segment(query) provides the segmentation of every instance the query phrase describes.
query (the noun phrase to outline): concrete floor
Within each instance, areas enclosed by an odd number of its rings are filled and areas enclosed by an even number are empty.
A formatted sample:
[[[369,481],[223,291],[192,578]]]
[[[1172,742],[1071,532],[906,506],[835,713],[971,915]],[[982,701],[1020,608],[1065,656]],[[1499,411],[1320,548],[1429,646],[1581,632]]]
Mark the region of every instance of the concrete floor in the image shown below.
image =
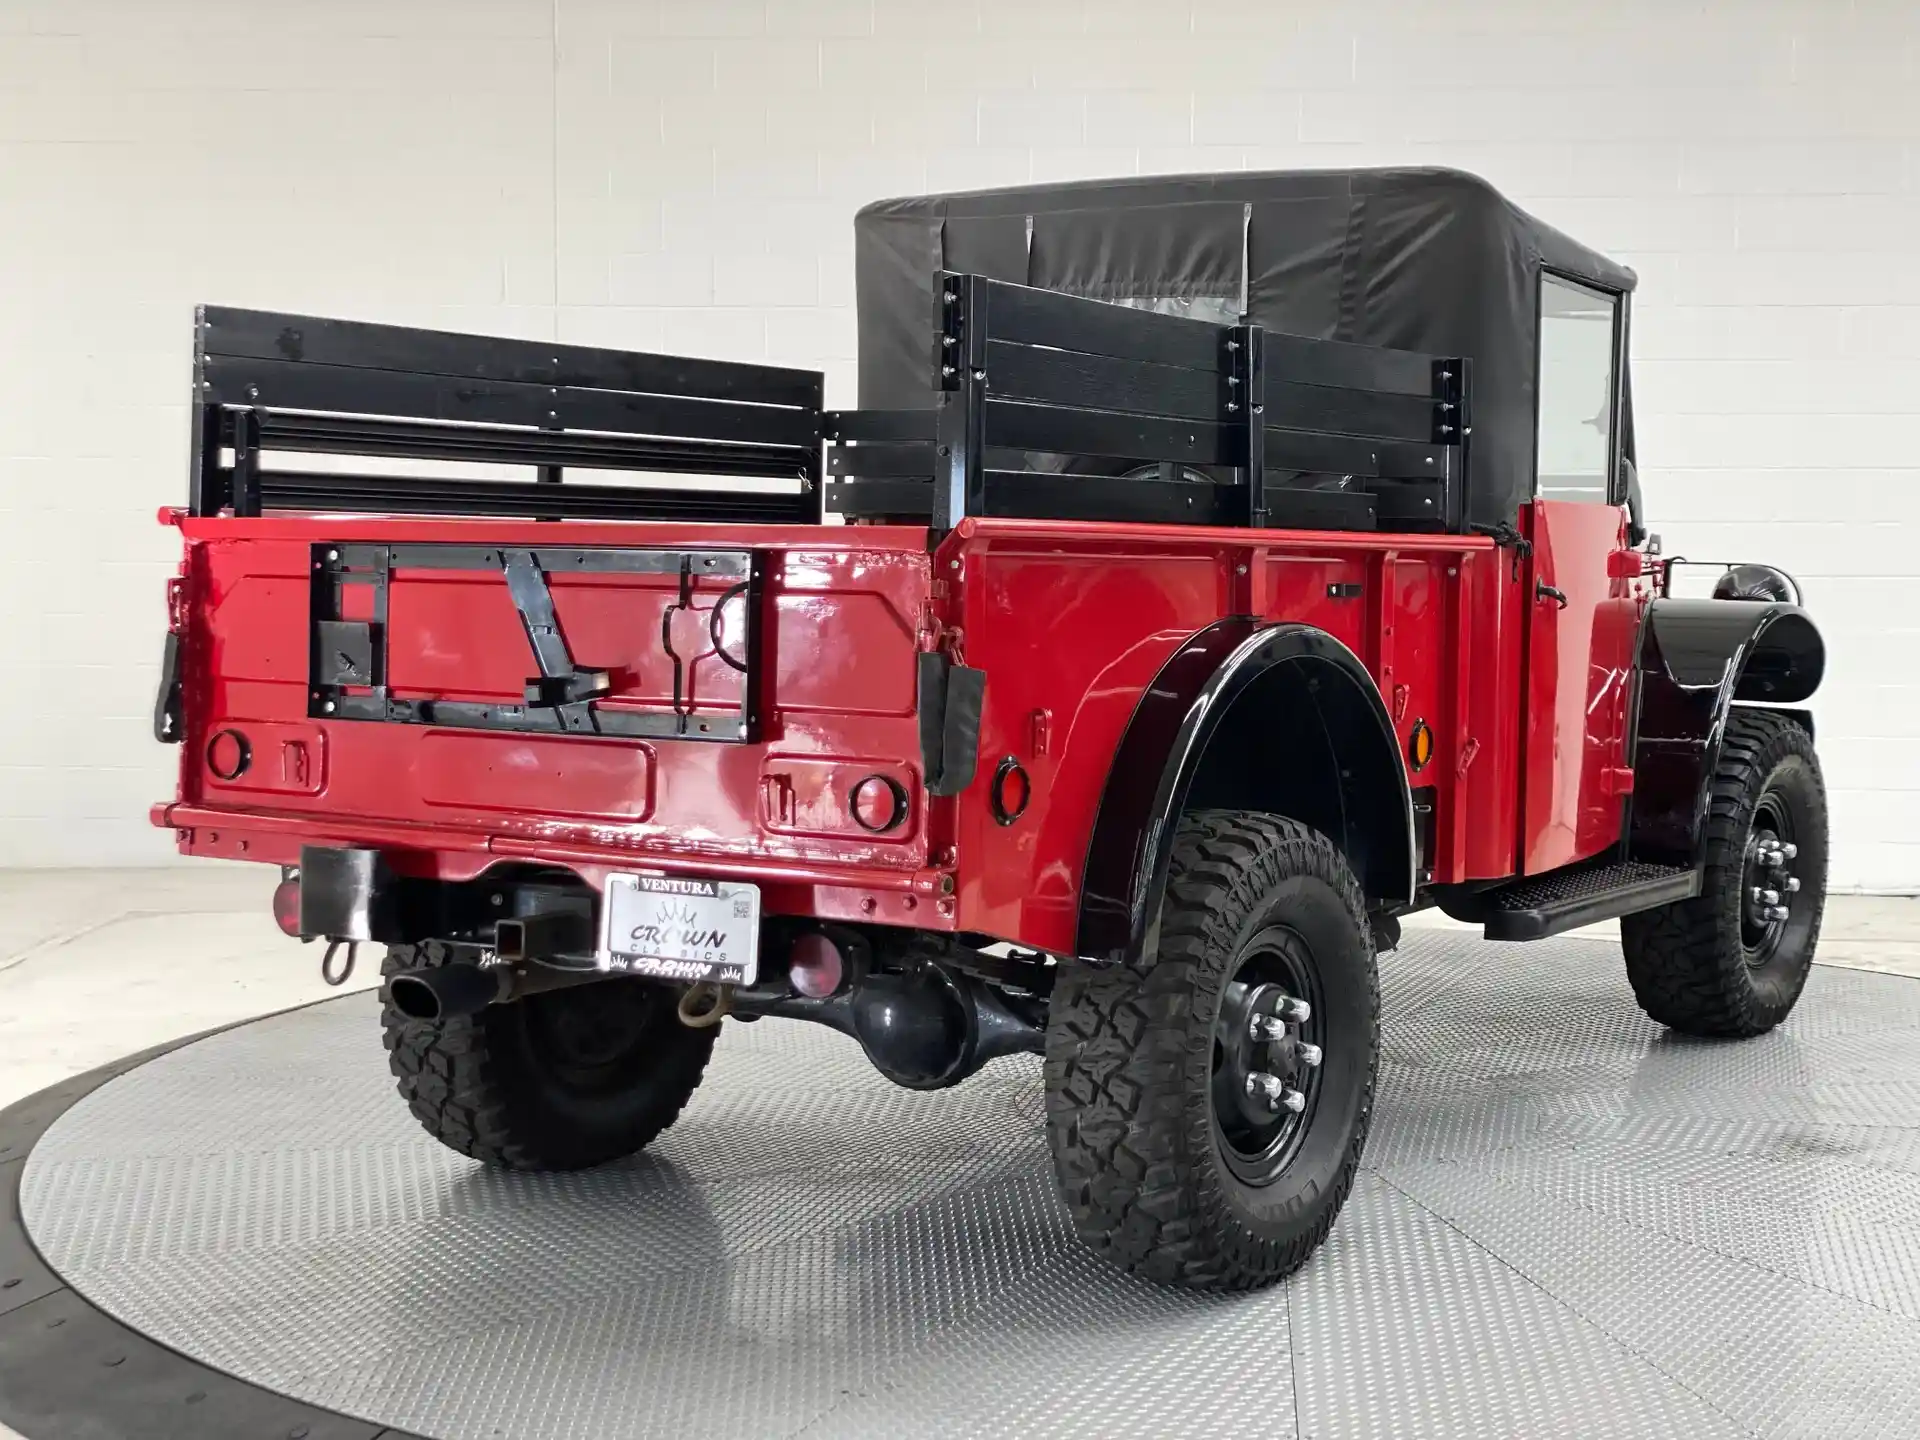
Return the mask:
[[[285,938],[271,918],[268,903],[279,873],[270,867],[215,864],[152,871],[0,871],[0,1105],[127,1053],[196,1031],[334,995],[318,978],[321,949]],[[377,983],[380,951],[368,946],[350,987]]]
[[[336,995],[318,979],[320,949],[288,941],[269,918],[269,897],[278,873],[267,867],[206,865],[142,871],[0,871],[0,1105],[130,1052],[191,1032]],[[1819,953],[1820,963],[1920,976],[1920,900],[1831,897]],[[370,947],[348,989],[376,984],[380,952]],[[1608,924],[1580,932],[1602,942],[1616,941],[1617,928]],[[1450,926],[1454,923],[1432,913],[1411,918],[1409,926]],[[0,1440],[19,1440],[2,1424]]]

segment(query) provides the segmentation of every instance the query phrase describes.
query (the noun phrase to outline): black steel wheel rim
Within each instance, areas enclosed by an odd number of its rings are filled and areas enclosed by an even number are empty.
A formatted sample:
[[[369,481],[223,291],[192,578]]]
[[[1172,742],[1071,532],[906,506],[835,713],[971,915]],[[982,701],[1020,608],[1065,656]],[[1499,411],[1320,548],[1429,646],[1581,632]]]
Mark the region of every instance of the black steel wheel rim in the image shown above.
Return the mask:
[[[1274,1183],[1290,1166],[1313,1122],[1321,1094],[1324,1060],[1325,1018],[1318,967],[1310,946],[1296,930],[1276,925],[1256,933],[1240,949],[1223,988],[1213,1028],[1210,1103],[1214,1143],[1224,1165],[1241,1183],[1257,1187]],[[1270,1101],[1254,1088],[1258,1077],[1271,1077],[1304,1101],[1297,1110]],[[1304,1020],[1285,1019],[1290,1002],[1304,1002],[1308,1012]],[[1320,1064],[1308,1064],[1303,1046],[1320,1051]],[[1256,1020],[1267,1035],[1256,1034]]]
[[[656,986],[636,980],[614,979],[605,982],[531,995],[517,1005],[531,1059],[546,1076],[567,1092],[584,1095],[619,1091],[629,1086],[633,1075],[648,1065],[654,1028],[663,1016],[662,993]]]
[[[1762,969],[1776,958],[1791,922],[1790,915],[1797,892],[1788,882],[1797,883],[1794,871],[1796,858],[1783,858],[1783,847],[1797,847],[1793,810],[1784,794],[1772,788],[1765,791],[1756,805],[1745,845],[1741,886],[1741,940],[1744,959],[1750,968]]]

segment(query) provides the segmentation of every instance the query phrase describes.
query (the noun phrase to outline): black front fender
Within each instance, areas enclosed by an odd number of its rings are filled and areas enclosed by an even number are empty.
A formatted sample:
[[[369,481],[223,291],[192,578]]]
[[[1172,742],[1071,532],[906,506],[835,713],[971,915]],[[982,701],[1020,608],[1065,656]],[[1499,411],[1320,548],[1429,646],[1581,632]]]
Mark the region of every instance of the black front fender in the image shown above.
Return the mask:
[[[1633,754],[1634,784],[1628,847],[1632,858],[1660,864],[1693,866],[1699,863],[1710,789],[1729,717],[1735,701],[1774,707],[1795,706],[1815,693],[1824,672],[1824,643],[1811,618],[1795,604],[1735,600],[1659,599],[1650,603],[1642,625],[1637,664],[1637,699]],[[1791,713],[1811,731],[1812,719],[1802,711]]]
[[[1172,840],[1208,751],[1237,700],[1281,666],[1306,666],[1312,673],[1295,698],[1312,705],[1322,676],[1342,688],[1346,724],[1328,741],[1376,784],[1371,806],[1342,804],[1343,829],[1367,829],[1371,843],[1361,880],[1371,900],[1391,906],[1411,902],[1415,853],[1411,797],[1391,717],[1367,668],[1338,639],[1302,624],[1259,625],[1242,617],[1218,622],[1193,636],[1175,652],[1141,696],[1118,751],[1101,801],[1084,871],[1077,947],[1079,955],[1112,964],[1154,950],[1171,861]],[[1336,845],[1353,837],[1333,834]]]

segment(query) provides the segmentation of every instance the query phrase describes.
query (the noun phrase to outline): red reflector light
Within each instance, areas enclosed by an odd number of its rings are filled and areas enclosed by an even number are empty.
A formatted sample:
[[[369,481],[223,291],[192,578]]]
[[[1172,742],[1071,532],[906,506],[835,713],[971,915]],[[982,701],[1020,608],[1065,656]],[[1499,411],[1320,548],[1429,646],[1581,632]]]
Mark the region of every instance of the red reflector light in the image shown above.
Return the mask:
[[[208,768],[217,779],[231,783],[246,773],[252,758],[250,741],[238,730],[226,729],[215,734],[209,741],[206,753]]]
[[[844,977],[844,960],[838,948],[824,933],[812,932],[797,937],[789,953],[789,982],[796,993],[809,998],[825,998],[835,993],[840,987]]]
[[[907,817],[909,802],[905,788],[896,780],[886,775],[876,773],[865,778],[853,789],[849,804],[850,812],[857,825],[871,833],[882,833],[894,829]]]
[[[988,797],[991,809],[997,822],[1003,826],[1013,825],[1025,812],[1032,797],[1032,783],[1028,774],[1013,756],[1007,756],[1001,762],[989,787]]]
[[[301,937],[301,888],[298,878],[289,878],[281,881],[275,888],[272,899],[272,910],[275,921],[286,935],[297,938]]]

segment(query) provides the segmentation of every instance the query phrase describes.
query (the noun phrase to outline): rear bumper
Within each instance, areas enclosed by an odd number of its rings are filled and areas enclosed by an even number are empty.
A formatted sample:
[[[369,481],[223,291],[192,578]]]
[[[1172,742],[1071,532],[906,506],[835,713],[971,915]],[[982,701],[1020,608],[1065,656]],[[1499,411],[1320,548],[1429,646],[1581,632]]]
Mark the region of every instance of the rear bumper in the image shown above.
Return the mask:
[[[677,874],[751,882],[761,887],[764,913],[887,924],[930,930],[956,930],[955,875],[944,869],[889,869],[704,852],[691,848],[670,852],[630,845],[557,842],[439,827],[172,803],[153,806],[151,823],[174,832],[181,854],[296,866],[303,845],[377,849],[397,874],[453,881],[469,880],[500,864],[533,863],[568,868],[599,889],[613,870]]]

